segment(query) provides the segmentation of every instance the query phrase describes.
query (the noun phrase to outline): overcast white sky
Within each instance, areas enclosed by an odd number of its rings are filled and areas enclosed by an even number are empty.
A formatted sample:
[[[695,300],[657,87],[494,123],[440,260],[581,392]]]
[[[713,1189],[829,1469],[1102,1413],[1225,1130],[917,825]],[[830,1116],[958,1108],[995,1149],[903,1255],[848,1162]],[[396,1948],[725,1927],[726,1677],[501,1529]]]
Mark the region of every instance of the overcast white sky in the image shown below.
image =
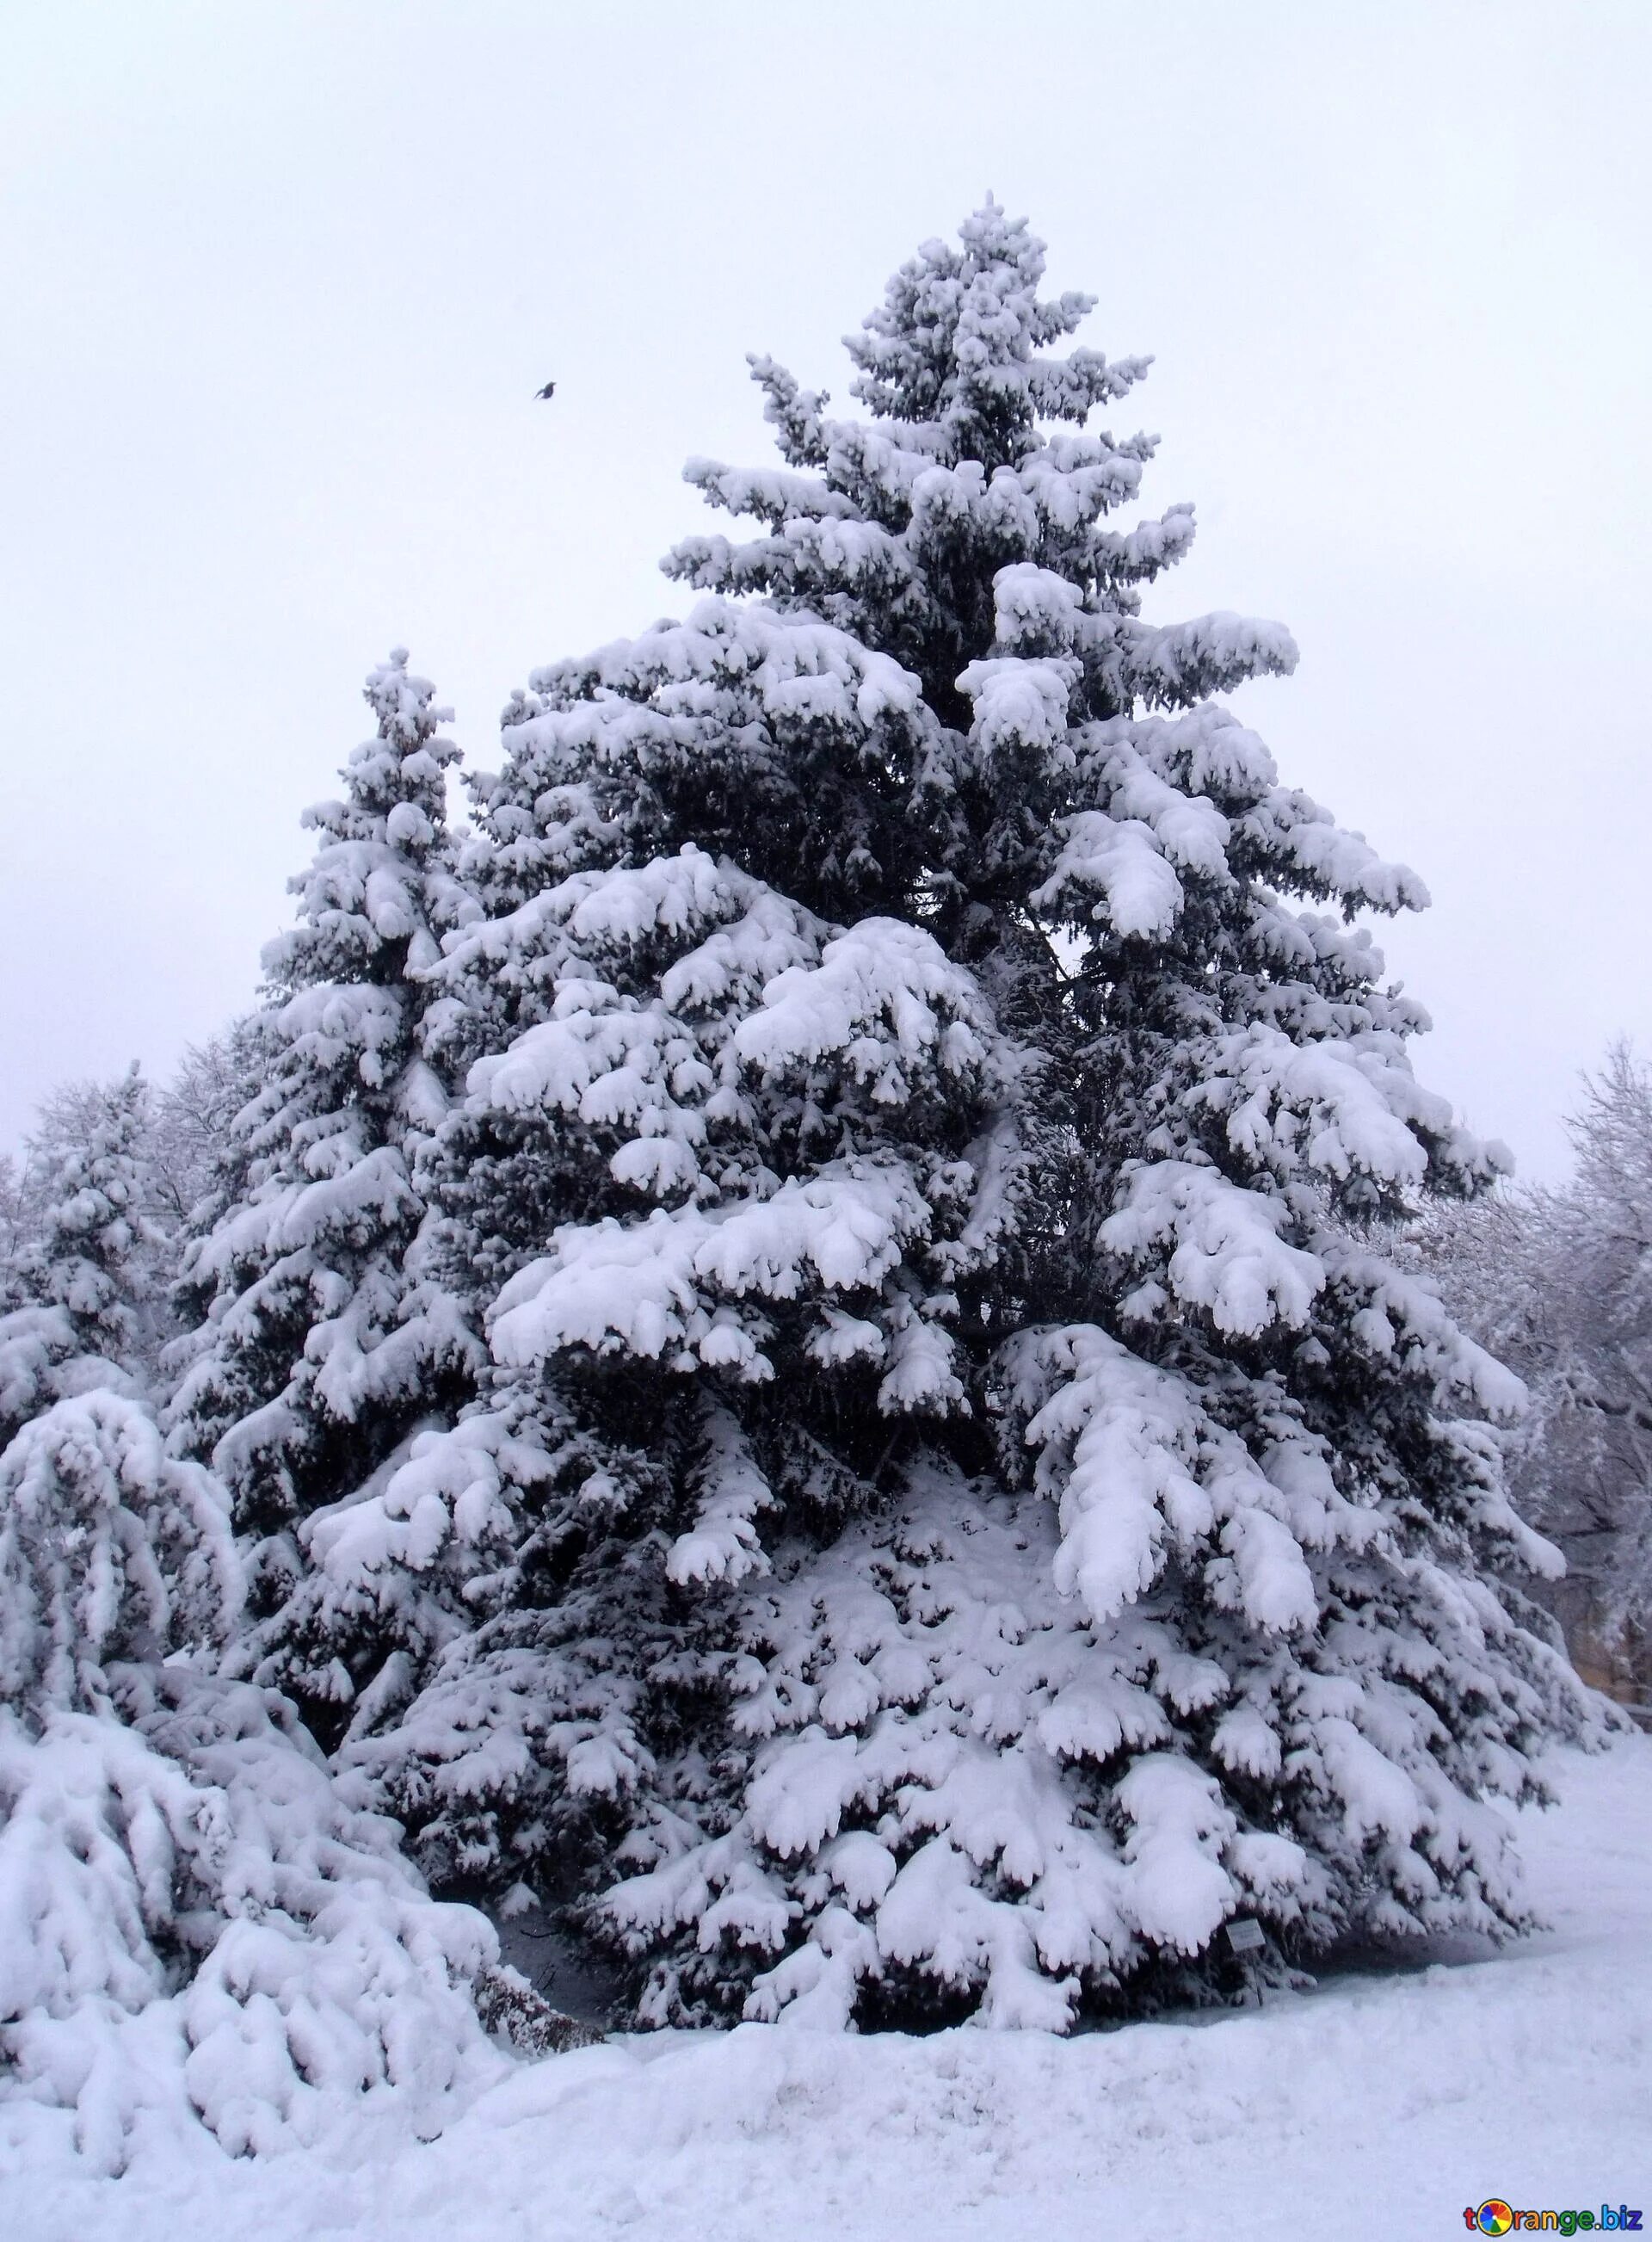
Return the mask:
[[[742,354],[762,348],[841,394],[847,370],[838,342],[920,238],[952,228],[989,186],[1051,243],[1051,282],[1100,296],[1087,340],[1158,358],[1131,416],[1164,436],[1147,502],[1197,501],[1201,537],[1153,612],[1234,607],[1287,621],[1303,648],[1297,678],[1238,695],[1286,772],[1431,883],[1435,909],[1384,937],[1391,962],[1436,1015],[1418,1070],[1539,1175],[1563,1164],[1558,1112],[1613,1033],[1652,1047],[1649,513],[1652,513],[1652,6],[1645,0],[1096,4],[552,5],[5,0],[0,49],[0,1144],[14,1140],[52,1081],[143,1060],[157,1072],[252,995],[260,943],[291,915],[283,883],[310,853],[297,819],[367,728],[359,682],[393,642],[438,682],[472,762],[495,760],[498,708],[533,665],[632,631],[685,602],[654,563],[701,511],[678,476],[687,454],[766,455]]]

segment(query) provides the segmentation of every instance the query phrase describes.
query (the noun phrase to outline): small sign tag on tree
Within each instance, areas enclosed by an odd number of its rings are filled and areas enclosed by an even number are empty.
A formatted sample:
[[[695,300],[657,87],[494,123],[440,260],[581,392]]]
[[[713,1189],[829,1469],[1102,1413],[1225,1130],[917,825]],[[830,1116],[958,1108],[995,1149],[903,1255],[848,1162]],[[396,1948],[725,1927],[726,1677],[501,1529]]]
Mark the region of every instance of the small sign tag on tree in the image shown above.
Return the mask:
[[[1234,1953],[1241,1954],[1261,1948],[1266,1943],[1261,1926],[1252,1918],[1230,1920],[1226,1926],[1226,1933],[1230,1947]]]

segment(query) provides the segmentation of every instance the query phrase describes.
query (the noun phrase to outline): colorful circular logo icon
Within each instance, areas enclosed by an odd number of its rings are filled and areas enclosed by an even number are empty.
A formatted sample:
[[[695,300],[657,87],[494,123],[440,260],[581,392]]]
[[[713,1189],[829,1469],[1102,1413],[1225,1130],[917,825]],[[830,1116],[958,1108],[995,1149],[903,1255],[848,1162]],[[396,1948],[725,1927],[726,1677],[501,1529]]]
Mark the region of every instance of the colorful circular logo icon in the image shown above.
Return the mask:
[[[1476,2223],[1481,2232],[1489,2236],[1502,2237],[1509,2232],[1514,2224],[1515,2212],[1504,2200],[1493,2198],[1482,2203],[1476,2213]]]

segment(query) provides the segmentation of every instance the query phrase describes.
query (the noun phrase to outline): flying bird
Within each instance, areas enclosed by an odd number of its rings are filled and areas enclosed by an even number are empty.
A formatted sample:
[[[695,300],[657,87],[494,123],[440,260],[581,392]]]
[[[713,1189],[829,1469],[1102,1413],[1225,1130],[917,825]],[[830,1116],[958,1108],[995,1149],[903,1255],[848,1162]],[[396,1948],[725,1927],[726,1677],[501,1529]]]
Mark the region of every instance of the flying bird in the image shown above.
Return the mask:
[[[553,397],[557,383],[553,380],[545,384],[535,395],[536,399],[549,400]]]

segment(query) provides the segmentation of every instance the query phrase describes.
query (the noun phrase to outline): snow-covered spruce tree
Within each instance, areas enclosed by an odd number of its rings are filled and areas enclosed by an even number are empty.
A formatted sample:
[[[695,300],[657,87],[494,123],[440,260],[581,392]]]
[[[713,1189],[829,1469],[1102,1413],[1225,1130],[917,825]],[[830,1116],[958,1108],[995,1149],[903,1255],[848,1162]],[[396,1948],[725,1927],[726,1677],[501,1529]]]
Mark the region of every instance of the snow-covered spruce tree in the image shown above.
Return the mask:
[[[850,349],[868,420],[841,420],[767,360],[755,366],[786,465],[749,473],[699,462],[690,479],[762,534],[692,540],[668,566],[710,594],[686,621],[538,674],[507,714],[505,768],[478,789],[492,919],[451,942],[432,1027],[468,1091],[423,1155],[451,1283],[469,1285],[493,1357],[492,1393],[311,1541],[337,1601],[423,1614],[397,1682],[361,1705],[351,1743],[445,1876],[570,1897],[632,1955],[643,2017],[786,2011],[833,2021],[955,2013],[1061,2027],[1082,2010],[1234,1996],[1350,1929],[1506,1930],[1525,1921],[1504,1829],[1483,1794],[1529,1792],[1532,1749],[1582,1709],[1560,1657],[1521,1627],[1488,1573],[1555,1561],[1508,1507],[1486,1416],[1518,1406],[1518,1387],[1374,1241],[1402,1209],[1483,1189],[1498,1166],[1414,1080],[1405,1047],[1426,1016],[1391,988],[1360,912],[1421,906],[1423,889],[1279,778],[1265,747],[1213,696],[1295,660],[1285,631],[1224,615],[1150,624],[1139,590],[1187,547],[1190,509],[1115,529],[1154,446],[1087,428],[1145,369],[1082,349],[1049,356],[1089,299],[1040,300],[1041,246],[992,205],[902,270]],[[1263,1924],[1263,1958],[1241,1963],[1221,1934],[1235,1915]]]
[[[418,1241],[426,1210],[411,1176],[413,1153],[446,1111],[446,1089],[424,1055],[425,970],[438,958],[440,936],[476,912],[454,872],[445,777],[458,750],[437,728],[448,716],[398,649],[365,688],[378,728],[345,768],[345,796],[305,813],[321,839],[311,867],[294,880],[300,923],[265,950],[268,1006],[241,1044],[262,1051],[266,1084],[233,1124],[248,1185],[184,1251],[181,1289],[197,1318],[168,1419],[176,1450],[210,1460],[231,1493],[238,1529],[257,1545],[251,1594],[255,1622],[282,1614],[305,1576],[298,1534],[314,1512],[356,1494],[417,1424],[464,1398],[478,1348],[449,1298],[427,1279]],[[267,1666],[258,1624],[242,1653],[258,1677],[295,1692],[324,1735],[352,1688],[348,1665],[331,1647],[318,1664],[308,1656],[301,1619],[286,1612]]]
[[[162,1330],[162,1292],[166,1240],[146,1211],[151,1196],[146,1158],[151,1093],[136,1064],[123,1077],[77,1092],[72,1111],[31,1147],[25,1238],[10,1262],[0,1322],[0,1449],[26,1421],[63,1396],[100,1384],[130,1392],[150,1376]]]

